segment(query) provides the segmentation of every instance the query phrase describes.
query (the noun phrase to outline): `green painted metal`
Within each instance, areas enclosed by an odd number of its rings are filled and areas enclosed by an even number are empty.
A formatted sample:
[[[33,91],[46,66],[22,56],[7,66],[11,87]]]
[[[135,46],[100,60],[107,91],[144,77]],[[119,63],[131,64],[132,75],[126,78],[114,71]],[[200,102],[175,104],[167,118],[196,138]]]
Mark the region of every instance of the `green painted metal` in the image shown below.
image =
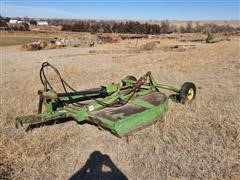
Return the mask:
[[[53,120],[58,120],[56,119],[70,117],[66,112],[67,111],[59,111],[61,110],[57,111],[49,113],[49,112],[38,114],[26,116],[21,117],[17,117],[16,120],[16,127],[18,127],[19,123],[22,127],[24,124],[31,125],[42,123]]]
[[[138,98],[134,98],[136,99],[131,100],[129,103],[144,107],[149,108],[154,108],[155,106],[150,103]]]
[[[114,134],[121,137],[145,126],[152,124],[162,117],[167,110],[168,106],[168,97],[164,94],[160,92],[160,89],[166,89],[178,93],[181,91],[177,88],[156,83],[150,72],[148,72],[136,81],[132,79],[123,79],[121,84],[111,84],[107,86],[102,86],[101,88],[76,92],[66,93],[57,93],[52,90],[47,90],[46,86],[44,90],[40,90],[38,93],[41,99],[40,104],[42,103],[45,107],[45,112],[34,115],[21,117],[16,118],[16,124],[25,125],[33,125],[63,118],[72,118],[78,122],[87,121],[95,124],[109,130]],[[77,103],[75,102],[86,103],[79,107],[72,106],[72,102]]]
[[[174,87],[161,84],[158,84],[154,86],[159,89],[163,89],[172,91],[176,93],[179,93],[181,91],[179,90],[181,89],[177,88]]]
[[[141,113],[136,114],[120,120],[121,121],[116,122],[114,126],[113,132],[117,135],[121,137],[141,128],[142,127],[149,125],[160,119],[164,114],[167,110],[168,106],[168,98],[166,98],[164,102],[159,106],[152,108],[149,109]]]

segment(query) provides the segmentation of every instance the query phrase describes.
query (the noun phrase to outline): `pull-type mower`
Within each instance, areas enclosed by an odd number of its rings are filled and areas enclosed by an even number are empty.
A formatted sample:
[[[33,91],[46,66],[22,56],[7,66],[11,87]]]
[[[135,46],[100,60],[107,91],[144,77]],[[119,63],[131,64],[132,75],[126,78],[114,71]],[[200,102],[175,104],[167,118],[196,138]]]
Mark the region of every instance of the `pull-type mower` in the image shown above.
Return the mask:
[[[181,88],[177,88],[156,83],[150,71],[148,72],[137,80],[134,76],[128,76],[122,80],[120,84],[112,84],[98,88],[81,91],[77,91],[70,86],[61,76],[58,70],[53,66],[47,62],[44,62],[40,70],[40,78],[45,90],[38,90],[39,100],[38,114],[16,118],[16,125],[28,125],[30,126],[42,124],[49,122],[56,122],[63,119],[73,119],[79,122],[85,121],[110,131],[116,136],[121,137],[130,133],[135,130],[140,129],[155,122],[161,118],[168,109],[168,101],[169,97],[161,92],[160,89],[170,90],[176,93],[174,96],[176,100],[182,103],[189,102],[195,98],[196,88],[194,84],[189,82],[184,83]],[[45,71],[45,67],[51,67],[59,77],[65,93],[56,93],[47,78]],[[42,113],[42,106],[45,105],[45,111]],[[67,88],[72,91],[68,93]]]

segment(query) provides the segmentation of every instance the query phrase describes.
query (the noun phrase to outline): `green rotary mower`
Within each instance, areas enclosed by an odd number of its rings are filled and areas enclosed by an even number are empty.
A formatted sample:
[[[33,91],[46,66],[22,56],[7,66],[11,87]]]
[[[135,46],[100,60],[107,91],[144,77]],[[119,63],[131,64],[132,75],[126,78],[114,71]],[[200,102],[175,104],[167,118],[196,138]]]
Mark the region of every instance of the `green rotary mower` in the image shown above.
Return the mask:
[[[196,92],[196,88],[194,84],[190,82],[184,83],[181,88],[172,87],[166,85],[158,84],[154,79],[150,71],[138,79],[133,76],[128,76],[120,81],[118,84],[113,83],[109,85],[97,88],[78,91],[71,87],[62,77],[59,71],[52,65],[47,62],[44,62],[40,70],[40,78],[44,88],[38,91],[39,101],[38,114],[20,117],[16,117],[16,127],[26,125],[28,128],[35,127],[50,123],[57,123],[60,121],[76,120],[80,124],[87,122],[108,130],[118,137],[122,137],[151,124],[162,118],[168,108],[169,97],[165,94],[161,92],[161,89],[173,91],[175,101],[182,103],[190,102],[195,98]],[[47,68],[52,68],[60,79],[64,92],[59,93],[54,90],[47,77],[45,70]]]

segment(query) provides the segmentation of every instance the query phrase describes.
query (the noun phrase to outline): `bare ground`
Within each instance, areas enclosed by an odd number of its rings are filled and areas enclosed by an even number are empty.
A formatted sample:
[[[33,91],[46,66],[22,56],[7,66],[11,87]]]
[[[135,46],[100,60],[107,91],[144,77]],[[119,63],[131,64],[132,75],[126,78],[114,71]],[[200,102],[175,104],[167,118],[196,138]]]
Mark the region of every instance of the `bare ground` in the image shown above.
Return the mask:
[[[231,37],[231,41],[224,41],[212,44],[179,42],[175,39],[165,39],[159,38],[144,40],[127,40],[114,44],[99,45],[92,48],[70,48],[30,52],[19,51],[19,46],[2,47],[1,100],[0,145],[0,176],[15,179],[67,179],[77,177],[83,173],[82,167],[86,167],[90,163],[91,171],[96,171],[94,178],[116,179],[125,176],[132,179],[239,179],[240,171],[239,151],[240,147],[240,113],[239,82],[240,74],[239,70],[240,64],[239,37]],[[118,139],[107,131],[100,131],[97,127],[87,124],[80,125],[75,122],[71,122],[50,126],[46,126],[26,132],[22,129],[15,129],[14,122],[14,117],[36,113],[38,100],[37,90],[41,88],[39,77],[39,67],[43,61],[48,61],[58,67],[67,81],[79,90],[99,86],[118,81],[127,75],[140,76],[150,70],[158,82],[180,87],[186,81],[193,81],[197,86],[197,98],[191,105],[180,105],[170,101],[169,110],[164,118],[154,125],[133,134],[127,139]],[[111,161],[110,169],[116,167],[113,172],[121,171],[122,176],[108,176],[106,168],[101,167],[99,171],[97,164],[104,162]],[[143,44],[160,39],[160,44],[153,46],[151,50],[145,50]],[[185,50],[178,51],[174,48],[168,48],[175,45],[185,45]],[[92,153],[99,156],[92,162]]]

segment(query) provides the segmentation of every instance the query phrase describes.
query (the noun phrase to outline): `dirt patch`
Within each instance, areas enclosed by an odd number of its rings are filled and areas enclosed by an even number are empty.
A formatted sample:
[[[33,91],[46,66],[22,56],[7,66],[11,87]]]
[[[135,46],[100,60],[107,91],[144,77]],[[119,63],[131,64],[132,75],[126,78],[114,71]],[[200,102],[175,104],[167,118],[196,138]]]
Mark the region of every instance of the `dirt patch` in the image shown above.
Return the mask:
[[[154,50],[160,43],[160,41],[152,41],[150,42],[149,42],[140,46],[140,50],[146,50],[144,51]]]
[[[113,37],[115,36],[109,35],[97,34],[97,37],[102,41],[105,43],[116,43],[120,41],[121,40],[117,37]]]
[[[201,34],[182,34],[182,36],[181,34],[179,38],[178,36],[178,41],[183,42],[205,42],[207,37],[207,35]]]
[[[202,34],[198,33],[196,34],[185,34],[179,35],[181,36],[176,39],[180,42],[195,42],[206,43],[210,42],[211,43],[215,43],[223,41],[231,41],[231,38],[228,37],[231,35],[226,35],[221,33],[217,33],[208,35],[209,34]],[[209,37],[211,37],[211,40],[209,40]]]
[[[195,49],[196,47],[196,45],[176,45],[168,47],[163,47],[162,50],[166,52],[170,51],[171,52],[183,52],[187,50]]]
[[[147,38],[150,36],[143,34],[121,34],[117,37],[119,37],[123,40],[129,39],[127,40],[132,39],[142,39]]]

